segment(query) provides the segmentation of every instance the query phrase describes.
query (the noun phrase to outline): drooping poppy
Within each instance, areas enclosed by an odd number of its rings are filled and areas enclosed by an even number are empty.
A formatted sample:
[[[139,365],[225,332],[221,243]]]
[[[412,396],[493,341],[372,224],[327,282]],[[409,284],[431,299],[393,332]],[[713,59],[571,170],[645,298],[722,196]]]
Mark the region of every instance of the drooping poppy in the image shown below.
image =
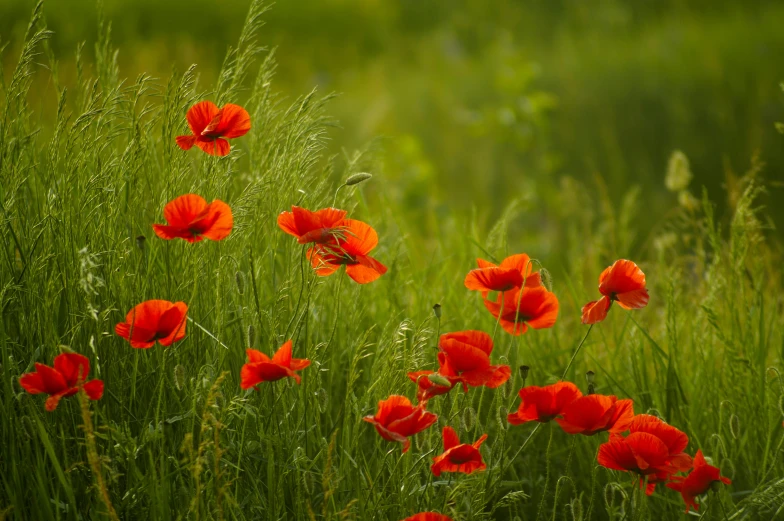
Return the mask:
[[[591,394],[576,399],[564,407],[561,413],[562,418],[556,418],[556,422],[561,426],[564,431],[570,434],[576,434],[591,435],[605,431],[612,433],[619,433],[628,429],[634,417],[633,404],[631,399],[617,400],[617,396],[608,396],[597,394]]]
[[[234,104],[226,104],[220,109],[213,103],[209,101],[202,101],[192,106],[188,111],[186,116],[192,135],[177,136],[176,143],[182,150],[188,150],[195,145],[210,155],[221,156],[227,155],[231,149],[227,139],[237,138],[246,134],[251,128],[250,116],[244,108]]]
[[[386,266],[367,254],[378,245],[378,237],[376,231],[364,222],[351,219],[344,219],[337,224],[343,237],[333,236],[324,244],[316,244],[306,253],[313,267],[319,276],[329,276],[339,269],[341,265],[346,265],[346,274],[359,284],[365,284],[374,281],[387,272]]]
[[[530,386],[522,388],[519,392],[521,402],[517,411],[508,415],[509,424],[517,425],[532,421],[546,423],[561,415],[564,409],[571,403],[583,395],[576,385],[570,382],[561,381],[544,387]]]
[[[174,303],[164,300],[148,300],[137,305],[127,313],[125,322],[119,323],[115,326],[115,332],[130,342],[131,346],[135,348],[150,348],[157,342],[164,346],[168,346],[184,338],[186,331],[187,305],[183,302]]]
[[[421,512],[423,513],[418,513],[403,520],[404,521],[452,521],[452,519],[445,515],[439,513],[433,512]]]
[[[291,377],[299,384],[302,378],[294,371],[300,371],[310,365],[310,360],[292,358],[293,345],[291,340],[287,340],[271,358],[256,349],[247,349],[248,363],[244,364],[241,370],[241,388],[247,390],[255,387],[263,382],[276,381],[286,377]]]
[[[491,291],[503,292],[522,287],[536,287],[541,285],[541,278],[539,272],[534,272],[528,254],[516,254],[506,258],[498,265],[482,259],[477,259],[478,269],[471,270],[463,281],[467,289],[480,291],[484,298]]]
[[[551,328],[555,323],[558,315],[559,303],[556,295],[542,286],[527,288],[519,289],[498,294],[496,301],[484,300],[484,305],[508,333],[518,336],[526,332],[529,327],[536,329]]]
[[[712,484],[718,482],[730,485],[732,482],[729,478],[721,476],[720,469],[707,463],[701,450],[698,451],[693,460],[693,470],[686,476],[673,476],[671,482],[666,484],[667,487],[680,492],[686,505],[686,512],[687,514],[692,506],[696,512],[699,510],[699,506],[696,502],[696,497],[705,493],[711,488]]]
[[[483,461],[479,448],[487,438],[487,434],[483,434],[474,444],[461,444],[457,434],[452,427],[446,426],[443,430],[443,440],[444,452],[434,458],[434,462],[431,466],[431,470],[436,477],[440,476],[441,472],[458,472],[468,474],[486,469],[486,465]]]
[[[391,395],[385,400],[379,401],[377,413],[373,416],[367,416],[362,419],[373,425],[378,433],[386,440],[403,444],[403,454],[410,449],[410,442],[408,438],[426,429],[435,423],[438,416],[426,410],[424,404],[413,406],[411,402],[407,397],[399,395]]]
[[[632,261],[620,259],[601,273],[599,280],[599,291],[603,295],[601,299],[590,302],[582,308],[582,323],[587,324],[593,324],[604,320],[613,302],[617,301],[619,305],[625,309],[637,309],[645,307],[649,301],[649,297],[646,287],[646,277],[640,268]]]
[[[410,380],[417,384],[418,390],[416,399],[420,402],[425,402],[435,396],[446,394],[452,390],[458,380],[454,376],[450,377],[430,370],[423,370],[421,371],[411,372],[407,374]]]
[[[688,444],[688,437],[685,433],[654,416],[646,414],[635,415],[629,426],[630,433],[648,433],[654,435],[664,443],[667,448],[668,454],[668,462],[670,467],[678,471],[683,471],[691,467],[693,458],[684,452]]]
[[[91,400],[97,400],[101,398],[104,390],[104,382],[97,379],[86,381],[90,368],[89,358],[75,353],[64,353],[54,357],[54,368],[35,362],[35,371],[21,376],[19,380],[20,385],[30,394],[45,394],[49,395],[45,403],[46,410],[51,412],[57,408],[60,399],[74,395],[82,388]]]
[[[278,216],[278,225],[285,232],[297,238],[299,244],[305,244],[313,242],[323,244],[328,242],[338,233],[342,233],[339,225],[346,215],[346,211],[333,208],[326,208],[313,212],[297,206],[292,206],[292,212],[281,212]]]
[[[178,197],[168,203],[164,208],[164,216],[168,225],[153,224],[154,231],[158,237],[167,240],[181,238],[190,243],[199,242],[205,238],[217,241],[224,239],[229,235],[233,227],[233,216],[230,207],[225,203],[217,199],[208,204],[205,199],[195,194],[187,194]]]
[[[512,373],[509,365],[491,365],[490,356],[493,349],[493,342],[490,335],[481,331],[469,330],[444,334],[440,336],[438,357],[440,368],[438,372],[453,381],[461,381],[465,390],[467,386],[495,388],[506,382]]]

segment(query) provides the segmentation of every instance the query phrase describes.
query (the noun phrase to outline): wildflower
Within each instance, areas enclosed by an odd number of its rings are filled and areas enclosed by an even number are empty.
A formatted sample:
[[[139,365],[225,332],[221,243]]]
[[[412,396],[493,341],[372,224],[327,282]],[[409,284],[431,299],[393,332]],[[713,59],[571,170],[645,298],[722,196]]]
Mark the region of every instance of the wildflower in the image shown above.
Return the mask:
[[[311,360],[292,358],[292,341],[288,339],[270,359],[266,354],[254,349],[246,349],[248,363],[244,364],[241,370],[241,388],[247,390],[255,387],[263,382],[276,381],[286,377],[291,377],[299,384],[302,378],[294,371],[300,371],[310,365]]]
[[[131,346],[135,348],[150,348],[157,342],[164,346],[169,346],[185,337],[186,327],[186,316],[188,308],[184,302],[173,303],[165,300],[149,300],[139,304],[127,313],[125,322],[119,323],[115,326],[115,332],[130,342]]]
[[[590,302],[582,308],[582,324],[593,324],[605,320],[613,301],[617,301],[619,305],[625,309],[637,309],[645,307],[648,303],[649,297],[646,287],[646,280],[645,275],[635,263],[629,260],[621,259],[603,271],[599,279],[599,290],[603,297],[599,300]]]
[[[499,294],[495,302],[485,299],[484,305],[508,333],[518,336],[526,332],[529,327],[536,329],[551,328],[555,323],[558,315],[559,303],[554,293],[550,292],[543,287],[538,287],[518,289]]]
[[[440,368],[438,372],[451,380],[459,380],[466,391],[468,386],[476,387],[483,386],[494,388],[498,387],[508,380],[511,374],[511,368],[507,365],[491,365],[490,356],[493,349],[493,340],[486,332],[470,330],[445,334],[440,336],[438,357]]]
[[[467,275],[464,282],[467,289],[480,291],[484,298],[491,291],[503,292],[522,287],[536,287],[541,285],[540,274],[534,272],[529,256],[525,254],[516,254],[506,258],[498,265],[482,259],[477,259],[478,269],[471,270]]]
[[[86,381],[90,368],[89,358],[75,353],[64,353],[55,357],[53,368],[39,363],[35,363],[35,371],[21,376],[19,380],[20,385],[30,394],[45,394],[49,395],[45,403],[46,410],[51,412],[56,409],[61,398],[72,396],[82,388],[91,400],[97,400],[101,398],[104,390],[104,382],[97,379]]]
[[[339,269],[341,265],[346,265],[346,274],[359,284],[371,283],[385,273],[388,269],[383,264],[368,255],[378,244],[378,237],[376,231],[364,222],[351,219],[343,219],[339,224],[345,236],[344,238],[334,236],[324,244],[317,244],[306,253],[313,267],[319,276],[328,276]]]
[[[722,483],[729,485],[732,483],[730,479],[720,475],[720,469],[707,463],[701,450],[698,451],[693,461],[693,470],[686,476],[673,476],[671,482],[666,484],[667,487],[680,492],[686,505],[686,514],[692,506],[696,512],[700,509],[695,500],[696,496],[706,493],[711,488],[714,483]]]
[[[486,469],[486,465],[483,461],[479,448],[487,438],[487,434],[483,434],[474,444],[460,444],[458,436],[454,429],[447,425],[443,430],[443,440],[444,452],[440,455],[435,457],[432,465],[431,470],[436,477],[440,476],[441,472],[459,472],[467,474]]]
[[[386,440],[403,444],[403,453],[407,452],[411,446],[408,438],[426,429],[435,423],[438,417],[434,414],[425,410],[424,403],[414,407],[408,398],[398,395],[390,395],[387,400],[379,401],[377,413],[373,416],[365,416],[363,420],[374,425],[377,432]]]
[[[176,143],[182,150],[188,150],[195,145],[210,155],[223,156],[227,155],[231,149],[227,139],[237,138],[246,134],[251,128],[250,116],[246,110],[238,105],[228,104],[219,109],[215,104],[209,101],[203,101],[196,104],[189,109],[186,116],[192,135],[177,136]]]
[[[594,394],[585,396],[579,397],[564,407],[561,413],[562,418],[556,418],[556,422],[561,426],[564,431],[570,434],[576,434],[591,435],[605,431],[612,433],[619,433],[628,429],[634,416],[632,399],[617,400],[617,396],[609,396]]]
[[[428,370],[411,372],[406,375],[418,386],[417,400],[420,402],[425,402],[434,396],[446,394],[452,390],[456,382],[456,379],[451,379],[447,376]]]
[[[225,203],[217,199],[208,204],[202,197],[194,194],[187,194],[178,197],[167,204],[164,209],[164,217],[169,225],[154,224],[153,228],[157,236],[166,240],[181,238],[190,243],[198,242],[206,238],[216,241],[226,238],[230,233],[233,227],[233,217],[230,207]]]
[[[418,513],[403,520],[404,521],[452,521],[452,519],[445,515],[433,512],[421,512],[423,513]]]
[[[654,435],[664,443],[668,451],[668,460],[673,468],[680,471],[688,469],[692,464],[692,458],[687,454],[684,451],[688,444],[688,437],[685,433],[654,416],[646,414],[635,415],[629,426],[630,433],[648,433]]]
[[[543,387],[533,386],[525,387],[518,392],[522,402],[517,411],[508,415],[509,423],[516,425],[532,421],[538,421],[542,423],[546,423],[562,414],[563,410],[571,403],[583,395],[577,386],[570,382],[559,382]]]
[[[278,216],[278,226],[285,232],[297,238],[300,245],[312,242],[325,243],[332,239],[334,234],[339,232],[338,224],[345,218],[346,211],[333,208],[326,208],[313,212],[309,210],[292,205],[291,212],[281,212]]]

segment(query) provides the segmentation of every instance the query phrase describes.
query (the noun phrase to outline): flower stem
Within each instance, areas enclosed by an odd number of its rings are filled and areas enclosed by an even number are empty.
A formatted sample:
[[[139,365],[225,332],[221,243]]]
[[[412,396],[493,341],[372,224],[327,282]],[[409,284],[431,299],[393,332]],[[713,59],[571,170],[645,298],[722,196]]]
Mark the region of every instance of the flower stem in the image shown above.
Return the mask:
[[[577,355],[580,351],[585,342],[593,327],[593,324],[591,324],[588,329],[585,335],[577,347],[565,369],[561,379],[565,379]]]
[[[95,479],[100,499],[104,504],[107,511],[108,515],[112,521],[119,521],[119,518],[112,504],[106,484],[102,473],[100,457],[97,450],[91,412],[89,406],[89,399],[82,386],[78,393],[83,423],[82,427],[84,431],[87,448],[87,453],[88,459],[92,473]]]

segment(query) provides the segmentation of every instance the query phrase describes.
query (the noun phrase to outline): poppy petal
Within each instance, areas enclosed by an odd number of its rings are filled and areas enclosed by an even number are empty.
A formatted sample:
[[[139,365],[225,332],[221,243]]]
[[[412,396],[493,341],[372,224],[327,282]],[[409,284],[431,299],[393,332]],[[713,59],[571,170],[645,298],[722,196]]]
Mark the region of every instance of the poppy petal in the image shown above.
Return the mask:
[[[222,157],[228,155],[230,151],[230,145],[228,141],[222,138],[217,138],[213,139],[197,139],[195,144],[207,154]]]
[[[646,280],[645,275],[642,271],[634,262],[624,259],[619,259],[602,273],[600,277],[599,291],[606,296],[610,296],[645,288],[646,284]]]
[[[159,338],[159,343],[164,346],[168,346],[184,338],[186,334],[187,313],[188,307],[184,302],[176,302],[160,316],[157,330]]]
[[[289,367],[291,363],[293,346],[292,342],[293,341],[289,340],[283,344],[274,355],[272,359],[272,363],[280,365],[284,367]]]
[[[247,133],[251,128],[251,122],[249,114],[243,107],[233,104],[225,104],[221,110],[221,117],[218,126],[213,132],[223,137],[228,139],[241,137]]]
[[[225,202],[216,199],[209,204],[205,217],[200,221],[205,227],[203,232],[203,236],[214,241],[218,241],[227,237],[231,232],[233,228],[233,217],[231,209]]]
[[[176,137],[176,144],[183,150],[187,150],[191,149],[194,145],[196,141],[197,137],[194,135],[183,135]]]
[[[648,303],[649,299],[649,295],[646,288],[641,288],[636,290],[617,294],[616,297],[620,306],[626,309],[639,309],[645,307]]]
[[[206,128],[219,112],[219,108],[215,104],[210,101],[203,101],[193,105],[188,111],[186,117],[189,126],[192,132],[196,136],[200,136],[204,130]]]
[[[374,281],[387,272],[387,268],[375,259],[364,255],[356,256],[357,264],[351,264],[346,266],[346,274],[359,284],[366,284]]]
[[[583,324],[594,324],[602,321],[606,318],[612,302],[607,296],[603,296],[601,299],[587,303],[581,310],[582,315],[581,319]]]
[[[63,353],[55,357],[54,362],[54,369],[63,376],[68,387],[74,387],[78,382],[86,380],[90,370],[90,363],[88,358],[78,353]]]
[[[460,445],[460,441],[456,432],[453,428],[449,426],[445,426],[442,431],[443,441],[443,445],[445,452],[453,447]]]
[[[84,389],[88,397],[92,400],[98,400],[102,397],[104,390],[104,382],[95,378],[94,380],[89,381],[84,384]]]
[[[208,205],[205,199],[196,194],[184,194],[174,199],[165,205],[163,213],[165,219],[170,226],[180,228],[187,229],[191,223],[204,214],[207,209]]]
[[[376,231],[370,226],[364,222],[352,219],[343,219],[339,224],[346,236],[345,243],[341,245],[349,253],[353,255],[366,255],[378,245],[378,236]]]

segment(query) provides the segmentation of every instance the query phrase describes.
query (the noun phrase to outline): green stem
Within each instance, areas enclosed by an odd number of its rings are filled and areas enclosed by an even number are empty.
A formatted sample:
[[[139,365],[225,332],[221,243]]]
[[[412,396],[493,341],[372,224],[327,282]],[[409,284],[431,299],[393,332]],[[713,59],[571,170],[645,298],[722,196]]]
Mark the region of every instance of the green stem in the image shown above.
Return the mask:
[[[593,324],[591,324],[588,329],[585,335],[577,347],[565,369],[561,379],[564,380],[566,377],[577,355],[580,351],[585,342],[593,327]]]

